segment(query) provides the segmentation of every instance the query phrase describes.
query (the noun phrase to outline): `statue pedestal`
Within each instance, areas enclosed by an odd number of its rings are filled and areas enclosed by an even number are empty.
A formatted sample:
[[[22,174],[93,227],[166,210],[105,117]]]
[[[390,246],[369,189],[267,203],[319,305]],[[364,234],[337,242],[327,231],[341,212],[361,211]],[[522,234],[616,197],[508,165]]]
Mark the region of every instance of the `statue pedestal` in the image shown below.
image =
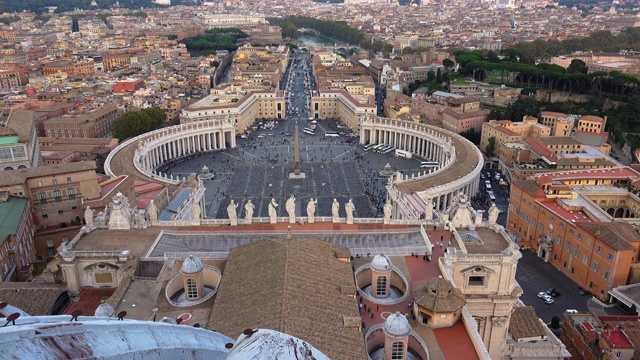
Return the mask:
[[[303,172],[299,173],[301,174],[296,174],[295,172],[291,172],[290,174],[289,172],[289,179],[297,180],[302,179],[306,179],[306,174]]]
[[[308,216],[307,221],[307,222],[311,224],[314,223],[315,223],[315,217],[313,216]]]
[[[233,226],[237,226],[238,224],[238,223],[237,219],[232,219],[234,218],[230,219],[230,225]]]

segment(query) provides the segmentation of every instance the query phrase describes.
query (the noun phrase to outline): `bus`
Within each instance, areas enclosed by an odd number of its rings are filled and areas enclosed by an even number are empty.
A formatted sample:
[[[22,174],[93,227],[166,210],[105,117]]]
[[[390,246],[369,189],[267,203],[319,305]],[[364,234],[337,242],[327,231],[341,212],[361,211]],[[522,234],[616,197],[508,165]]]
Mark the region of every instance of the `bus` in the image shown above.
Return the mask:
[[[377,147],[377,144],[369,144],[364,146],[364,151],[368,151],[372,150],[376,145]]]
[[[399,149],[395,149],[395,156],[398,157],[402,157],[407,159],[411,159],[412,157],[412,153],[408,151]]]
[[[389,147],[384,148],[379,152],[382,154],[387,154],[395,150],[394,148],[389,146]]]
[[[386,145],[382,144],[377,144],[377,145],[373,147],[372,151],[375,152],[377,152]]]
[[[339,134],[335,132],[325,132],[325,137],[339,137]]]
[[[432,168],[437,167],[439,166],[438,162],[434,161],[422,161],[420,167],[423,168]]]
[[[315,135],[315,131],[309,128],[304,128],[303,131],[305,134],[314,135]]]

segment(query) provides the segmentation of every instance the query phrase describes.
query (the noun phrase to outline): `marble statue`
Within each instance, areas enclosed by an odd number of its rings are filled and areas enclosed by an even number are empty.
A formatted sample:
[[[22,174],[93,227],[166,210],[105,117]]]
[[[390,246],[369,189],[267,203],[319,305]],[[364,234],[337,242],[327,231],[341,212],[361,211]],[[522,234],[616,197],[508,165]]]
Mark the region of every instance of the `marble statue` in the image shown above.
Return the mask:
[[[433,218],[433,209],[434,207],[433,200],[429,199],[428,201],[427,199],[425,210],[425,219],[428,220],[432,220]]]
[[[231,200],[231,201],[227,208],[228,216],[231,223],[231,226],[236,226],[237,224],[237,216],[236,209],[238,205],[233,201],[235,200]]]
[[[333,199],[332,208],[332,220],[334,223],[339,221],[339,204],[336,198]]]
[[[289,199],[286,202],[285,207],[288,213],[289,217],[289,223],[295,223],[295,199],[294,195],[291,195]]]
[[[315,200],[312,198],[310,198],[310,199],[307,206],[308,222],[310,223],[314,223],[315,221],[315,215],[317,200]]]
[[[488,218],[489,224],[495,224],[498,218],[498,216],[500,212],[495,203],[496,202],[493,202],[488,212]]]
[[[278,205],[274,198],[272,198],[268,208],[268,212],[271,224],[275,224],[277,221],[277,209]]]
[[[392,206],[390,202],[386,202],[383,208],[384,216],[384,221],[383,219],[384,224],[389,224],[391,219],[392,213]]]
[[[109,229],[131,229],[131,209],[129,205],[128,198],[119,191],[112,199],[108,225]]]
[[[355,206],[352,201],[352,199],[349,199],[348,203],[345,204],[345,209],[347,220],[347,224],[353,224],[354,216]]]
[[[255,207],[251,200],[248,200],[244,207],[245,211],[245,224],[252,224],[252,220]]]
[[[152,223],[158,220],[158,213],[153,200],[151,200],[150,203],[147,208],[147,212],[149,217],[149,219]]]
[[[90,207],[88,205],[85,211],[84,216],[86,226],[90,228],[93,227],[94,223],[94,212]]]

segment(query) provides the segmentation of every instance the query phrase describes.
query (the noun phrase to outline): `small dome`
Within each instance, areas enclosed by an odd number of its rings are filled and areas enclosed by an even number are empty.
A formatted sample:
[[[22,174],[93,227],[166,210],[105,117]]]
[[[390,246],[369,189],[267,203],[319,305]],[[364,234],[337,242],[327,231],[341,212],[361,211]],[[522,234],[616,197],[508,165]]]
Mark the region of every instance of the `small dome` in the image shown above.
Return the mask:
[[[381,255],[376,255],[373,259],[371,263],[371,267],[375,270],[380,271],[390,271],[393,267],[393,266],[389,257],[383,254],[379,254]]]
[[[180,271],[184,274],[193,274],[201,272],[204,268],[204,266],[202,262],[199,258],[195,257],[192,255],[190,255],[189,258],[185,259],[183,265]]]
[[[398,338],[406,337],[410,335],[412,331],[412,327],[404,314],[397,312],[394,314],[389,315],[383,325],[383,330],[387,336]]]
[[[102,302],[96,309],[94,313],[94,316],[107,317],[112,317],[115,311],[114,308],[110,305],[106,303]]]

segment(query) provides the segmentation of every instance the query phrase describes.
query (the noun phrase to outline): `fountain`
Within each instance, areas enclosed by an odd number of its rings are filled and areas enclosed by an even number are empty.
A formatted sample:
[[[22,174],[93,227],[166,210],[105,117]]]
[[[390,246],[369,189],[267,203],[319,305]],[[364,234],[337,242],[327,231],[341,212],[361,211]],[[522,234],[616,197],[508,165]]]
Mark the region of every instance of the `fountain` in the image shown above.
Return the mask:
[[[201,174],[198,175],[198,178],[202,180],[210,180],[214,178],[214,174],[210,172],[210,171],[206,165],[204,165],[201,171]]]
[[[394,169],[393,171],[389,163],[387,163],[384,168],[384,169],[379,172],[379,175],[383,177],[389,178],[393,176],[395,173]]]

